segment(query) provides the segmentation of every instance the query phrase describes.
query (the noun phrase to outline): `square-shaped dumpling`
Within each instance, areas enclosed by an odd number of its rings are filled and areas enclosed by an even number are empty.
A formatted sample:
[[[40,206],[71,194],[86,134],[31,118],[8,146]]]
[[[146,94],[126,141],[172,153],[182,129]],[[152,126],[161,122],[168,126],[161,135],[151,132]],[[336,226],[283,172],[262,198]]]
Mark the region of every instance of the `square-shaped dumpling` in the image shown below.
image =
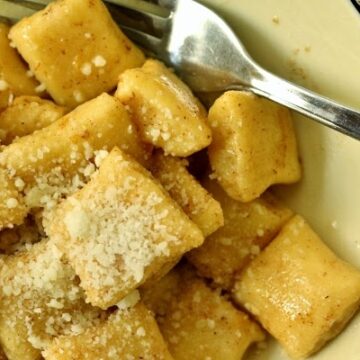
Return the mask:
[[[48,235],[61,247],[80,278],[82,286],[90,303],[105,309],[117,303],[130,292],[146,281],[150,277],[162,269],[164,265],[179,258],[183,253],[203,243],[203,236],[200,230],[141,165],[115,147],[108,157],[104,159],[98,171],[82,189],[66,199],[59,207],[49,228]]]
[[[24,250],[4,259],[1,265],[0,276],[1,299],[0,304],[0,342],[6,354],[9,359],[36,360],[40,358],[40,352],[46,348],[54,337],[66,334],[76,334],[80,333],[90,326],[101,322],[106,314],[99,309],[85,303],[82,290],[78,285],[78,281],[72,268],[64,260],[61,253],[52,243],[43,240],[34,245],[28,250]]]
[[[188,260],[197,268],[198,273],[205,277],[210,278],[218,285],[224,288],[231,288],[236,278],[248,262],[260,253],[260,252],[277,234],[281,228],[292,215],[292,211],[286,207],[270,193],[265,193],[259,198],[247,203],[243,203],[230,198],[220,186],[214,181],[208,180],[203,183],[205,187],[214,198],[220,202],[223,211],[224,219],[224,226],[219,229],[214,233],[207,237],[203,245],[189,252],[187,255]]]
[[[64,107],[56,105],[51,101],[32,96],[18,96],[0,115],[0,142],[6,145],[10,144],[15,138],[24,136],[32,133],[49,125],[64,115],[66,111]]]
[[[173,271],[160,280],[160,284],[146,290],[150,295],[145,296],[156,312],[158,324],[171,353],[175,359],[180,360],[194,359],[199,360],[207,359],[218,360],[239,360],[252,343],[264,340],[264,335],[259,326],[244,313],[237,309],[217,291],[210,289],[202,279],[196,277],[192,270],[186,268]],[[151,298],[151,291],[156,291],[155,296]],[[179,271],[179,278],[172,274]]]
[[[98,156],[102,157],[106,150],[111,150],[113,146],[120,146],[141,162],[145,161],[148,153],[141,143],[135,128],[121,102],[115,98],[105,93],[81,105],[63,117],[46,127],[29,135],[22,137],[4,148],[0,155],[0,165],[13,175],[12,179],[18,190],[25,193],[25,199],[29,209],[35,207],[46,208],[55,203],[65,195],[71,193],[83,185],[94,171]]]
[[[160,182],[170,195],[181,207],[184,211],[199,227],[206,238],[208,236],[223,225],[223,216],[221,207],[218,201],[215,200],[189,172],[187,169],[187,161],[169,156],[165,156],[158,152],[153,158],[151,169],[152,173]]]
[[[143,65],[144,57],[141,51],[129,41],[112,19],[107,9],[101,0],[64,0],[52,2],[44,9],[27,18],[23,19],[10,30],[10,38],[29,65],[36,77],[43,85],[56,102],[62,105],[73,107],[115,87],[117,83],[119,74],[126,69]]]
[[[8,38],[9,28],[6,24],[0,23],[0,111],[9,104],[14,96],[25,95],[35,95],[38,84],[36,80],[31,75],[31,73],[14,48],[10,47],[10,42]]]
[[[360,301],[360,272],[352,266],[341,260],[324,244],[305,221],[299,216],[294,216],[285,226],[276,238],[243,272],[234,289],[235,299],[249,310],[260,322],[282,345],[290,356],[294,358],[304,358],[318,350],[330,339],[337,335],[343,328],[358,308]]]
[[[207,115],[206,111],[199,101],[195,98],[190,89],[171,71],[158,61],[150,59],[146,61],[142,68],[125,71],[120,77],[118,87],[115,95],[127,106],[140,130],[143,140],[164,150],[166,154],[185,157],[204,148],[211,143],[211,131],[207,124]]]
[[[97,360],[101,359],[106,360],[135,360],[139,359],[154,360],[173,360],[160,333],[159,329],[150,311],[146,309],[142,303],[138,303],[127,309],[120,309],[110,316],[106,322],[90,328],[85,332],[77,336],[63,336],[56,338],[53,342],[43,354],[45,360]]]
[[[289,110],[275,103],[250,93],[237,91],[228,91],[215,101],[209,112],[209,123],[213,133],[213,140],[208,150],[211,167],[220,184],[231,197],[237,200],[245,202],[250,201],[258,197],[270,186],[274,184],[284,184],[296,182],[300,177],[300,168],[296,144],[296,140]]]

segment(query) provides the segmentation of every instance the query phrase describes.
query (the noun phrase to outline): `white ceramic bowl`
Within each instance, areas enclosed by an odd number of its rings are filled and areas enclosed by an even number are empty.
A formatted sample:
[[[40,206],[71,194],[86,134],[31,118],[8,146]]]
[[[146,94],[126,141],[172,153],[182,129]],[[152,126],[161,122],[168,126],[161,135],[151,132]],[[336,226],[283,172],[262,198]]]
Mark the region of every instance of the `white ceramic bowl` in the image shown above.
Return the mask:
[[[349,0],[204,0],[204,3],[216,10],[230,23],[256,61],[267,69],[281,76],[338,101],[360,110],[360,15]],[[277,189],[278,194],[288,203],[291,208],[304,216],[327,244],[342,258],[360,269],[360,142],[335,132],[294,113],[299,146],[304,172],[301,182],[293,186],[281,187]],[[342,333],[322,350],[311,358],[315,360],[360,360],[360,313]],[[284,360],[288,358],[274,341],[263,351],[250,353],[249,360]]]

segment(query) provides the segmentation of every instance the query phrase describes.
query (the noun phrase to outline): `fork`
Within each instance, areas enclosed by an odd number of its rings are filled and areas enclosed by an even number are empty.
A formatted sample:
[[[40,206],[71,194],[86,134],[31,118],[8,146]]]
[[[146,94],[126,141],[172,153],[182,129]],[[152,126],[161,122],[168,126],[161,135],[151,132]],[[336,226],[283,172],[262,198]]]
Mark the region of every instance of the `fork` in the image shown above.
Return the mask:
[[[194,92],[205,93],[223,91],[234,89],[248,90],[288,107],[329,127],[354,138],[360,140],[360,111],[346,107],[320,95],[278,77],[259,66],[249,55],[243,45],[229,26],[215,12],[193,0],[159,0],[160,4],[151,3],[141,0],[107,0],[110,12],[123,30],[130,38],[173,68],[191,88]],[[18,0],[12,1],[0,0],[0,16],[6,17],[16,21],[23,16],[27,16],[43,7],[50,0]]]

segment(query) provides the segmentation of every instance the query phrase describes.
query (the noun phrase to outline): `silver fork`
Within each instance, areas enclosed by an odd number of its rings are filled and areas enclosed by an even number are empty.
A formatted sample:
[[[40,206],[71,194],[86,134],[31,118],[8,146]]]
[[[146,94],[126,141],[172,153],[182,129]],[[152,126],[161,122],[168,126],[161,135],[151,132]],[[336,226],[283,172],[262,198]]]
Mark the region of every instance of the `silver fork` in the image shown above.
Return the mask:
[[[186,83],[196,92],[212,92],[233,89],[241,89],[248,90],[286,106],[303,114],[331,128],[360,140],[360,112],[355,109],[351,109],[294,84],[275,76],[258,65],[249,55],[240,41],[228,25],[215,13],[206,7],[192,0],[159,0],[162,5],[157,5],[140,0],[107,0],[118,7],[110,6],[110,10],[117,21],[130,38],[147,49],[176,70]],[[50,0],[38,0],[16,1],[12,5],[23,6],[30,2],[42,6]],[[0,16],[7,16],[1,9],[6,0],[0,0]],[[132,9],[124,18],[119,9]],[[27,13],[34,11],[27,5],[26,9]],[[132,21],[135,16],[138,20]]]

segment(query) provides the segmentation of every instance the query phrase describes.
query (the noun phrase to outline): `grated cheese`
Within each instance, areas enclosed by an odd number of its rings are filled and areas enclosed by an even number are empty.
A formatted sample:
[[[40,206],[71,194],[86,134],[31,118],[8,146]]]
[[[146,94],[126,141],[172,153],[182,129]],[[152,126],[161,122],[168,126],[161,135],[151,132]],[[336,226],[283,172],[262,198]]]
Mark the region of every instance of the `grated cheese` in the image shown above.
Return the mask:
[[[6,205],[9,209],[11,209],[16,208],[18,205],[18,200],[14,198],[9,198],[8,200],[7,198]]]
[[[42,83],[40,84],[35,88],[35,92],[38,93],[40,93],[46,90],[46,85]]]
[[[103,67],[105,66],[107,62],[105,58],[103,56],[99,55],[95,56],[92,60],[92,62],[95,66],[96,67]]]
[[[91,63],[84,63],[81,68],[81,71],[83,75],[88,76],[92,73],[92,67]]]
[[[127,309],[132,307],[138,303],[140,299],[140,294],[138,290],[134,290],[128,295],[124,298],[118,303],[117,304],[118,309],[123,310],[123,309]]]
[[[4,80],[0,79],[0,91],[4,91],[8,89],[8,87],[9,87],[7,82]]]

